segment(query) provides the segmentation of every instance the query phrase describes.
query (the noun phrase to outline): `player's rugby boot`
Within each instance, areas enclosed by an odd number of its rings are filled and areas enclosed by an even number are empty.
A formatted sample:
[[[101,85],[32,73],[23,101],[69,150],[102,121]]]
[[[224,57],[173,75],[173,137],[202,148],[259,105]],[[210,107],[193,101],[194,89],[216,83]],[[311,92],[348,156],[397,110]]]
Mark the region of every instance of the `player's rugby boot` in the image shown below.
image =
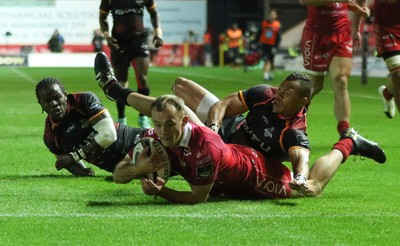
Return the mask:
[[[383,85],[378,88],[378,92],[382,100],[384,107],[384,109],[383,109],[386,116],[391,119],[395,116],[396,110],[396,109],[393,97],[391,100],[386,100],[386,99],[383,94],[383,92],[386,87]]]
[[[360,135],[352,128],[348,128],[342,133],[341,138],[341,139],[348,138],[352,139],[354,143],[354,145],[353,150],[351,154],[358,155],[373,159],[374,160],[379,163],[384,163],[386,160],[386,156],[384,152],[378,145],[378,144],[365,138]]]
[[[94,67],[97,82],[98,80],[98,85],[102,88],[106,96],[111,100],[115,101],[115,99],[109,96],[106,89],[110,83],[110,82],[115,81],[116,83],[116,79],[110,62],[107,56],[104,52],[98,52],[95,58]]]

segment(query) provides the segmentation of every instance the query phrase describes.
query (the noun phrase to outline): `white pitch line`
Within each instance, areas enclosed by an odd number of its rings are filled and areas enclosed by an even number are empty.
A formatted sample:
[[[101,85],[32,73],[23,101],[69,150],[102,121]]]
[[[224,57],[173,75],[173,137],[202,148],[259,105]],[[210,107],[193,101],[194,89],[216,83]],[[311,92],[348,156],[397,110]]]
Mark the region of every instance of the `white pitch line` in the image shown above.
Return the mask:
[[[246,84],[253,85],[262,84],[265,82],[255,81],[245,81],[237,79],[228,76],[224,78],[223,78],[216,76],[200,74],[196,73],[184,72],[179,72],[179,74],[175,72],[173,72],[163,69],[152,68],[152,71],[160,73],[171,74],[177,74],[177,78],[179,76],[194,76],[203,78],[208,79],[218,79],[219,81],[230,82],[240,82]],[[359,93],[350,93],[350,96],[367,99],[376,100],[380,100],[380,96],[370,96]],[[326,94],[333,95],[333,91],[324,91],[324,90],[319,93],[321,94]],[[207,73],[210,74],[212,73]]]
[[[33,84],[36,84],[37,81],[27,74],[16,68],[11,68],[12,73],[13,72],[24,79],[25,80]]]
[[[364,217],[375,218],[385,217],[394,218],[400,218],[400,214],[386,213],[388,214],[361,214],[363,213],[351,214],[348,213],[344,214],[336,214],[332,215],[320,214],[298,215],[292,215],[262,214],[264,215],[256,214],[252,215],[246,214],[182,214],[150,214],[146,213],[126,214],[95,214],[83,213],[61,214],[51,214],[29,213],[20,213],[16,214],[8,213],[0,214],[0,218],[54,218],[58,217],[63,218],[85,218],[83,217],[92,218],[144,218],[148,217],[161,218],[201,218],[205,219],[226,218],[256,219],[277,218],[314,218],[318,217],[331,218],[347,218],[351,217],[356,218],[366,218]]]

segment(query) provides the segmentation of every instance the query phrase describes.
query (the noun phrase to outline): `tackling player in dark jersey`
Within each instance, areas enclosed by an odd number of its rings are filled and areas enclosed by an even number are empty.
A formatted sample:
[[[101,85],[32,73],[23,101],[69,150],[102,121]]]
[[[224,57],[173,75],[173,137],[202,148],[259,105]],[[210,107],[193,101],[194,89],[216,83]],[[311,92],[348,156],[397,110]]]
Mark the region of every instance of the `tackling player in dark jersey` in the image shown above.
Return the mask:
[[[117,123],[114,123],[108,111],[94,94],[89,92],[81,93],[67,94],[63,86],[60,81],[54,78],[44,78],[36,85],[36,94],[38,101],[42,108],[48,115],[45,122],[44,137],[44,141],[49,150],[57,157],[56,168],[58,170],[65,168],[73,174],[79,176],[94,176],[93,170],[86,167],[82,160],[84,160],[109,172],[113,172],[117,163],[123,159],[128,152],[140,138],[145,129],[128,127]]]
[[[292,183],[292,188],[299,189],[305,185],[309,171],[309,143],[306,131],[306,106],[311,98],[312,84],[306,75],[298,73],[292,73],[283,80],[279,87],[274,87],[267,85],[259,85],[232,94],[221,100],[193,81],[183,78],[178,78],[173,86],[175,94],[184,99],[189,108],[195,111],[199,118],[222,137],[227,143],[236,143],[252,147],[258,150],[266,156],[281,161],[291,161],[295,178]],[[248,112],[246,117],[240,114]]]
[[[152,41],[156,49],[163,45],[162,34],[158,13],[156,7],[156,3],[152,0],[101,0],[99,20],[101,29],[111,50],[111,58],[115,75],[118,80],[124,87],[128,88],[128,70],[131,63],[135,71],[138,89],[138,93],[145,95],[150,95],[150,89],[147,82],[147,77],[150,61],[149,57],[148,34],[144,27],[143,18],[145,8],[150,15],[152,25],[154,29],[154,37]],[[125,109],[125,105],[117,103],[119,122],[126,124]],[[144,114],[139,114],[139,126],[145,128],[151,127],[149,119]],[[109,25],[107,19],[110,12],[112,14],[113,20],[112,34],[109,33]]]

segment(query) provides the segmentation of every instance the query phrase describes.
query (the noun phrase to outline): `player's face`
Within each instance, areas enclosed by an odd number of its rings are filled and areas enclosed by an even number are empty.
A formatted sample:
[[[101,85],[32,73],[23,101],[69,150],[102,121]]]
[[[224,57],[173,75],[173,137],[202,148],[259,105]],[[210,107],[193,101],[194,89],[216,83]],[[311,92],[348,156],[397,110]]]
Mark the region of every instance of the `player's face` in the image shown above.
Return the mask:
[[[270,14],[270,19],[272,20],[276,20],[277,18],[277,12],[275,11],[271,11]]]
[[[39,103],[42,107],[45,112],[54,120],[56,121],[60,121],[65,117],[67,109],[67,98],[66,93],[62,91],[58,84],[53,84],[42,89],[38,94],[39,99]]]
[[[160,139],[161,142],[165,147],[170,148],[176,147],[179,143],[183,135],[183,128],[187,121],[187,116],[182,118],[175,107],[171,105],[167,105],[166,109],[161,112],[158,111],[154,108],[152,111],[152,117],[153,121],[154,129]]]
[[[302,109],[306,105],[307,99],[299,95],[300,86],[299,82],[295,81],[283,81],[278,88],[277,94],[275,99],[273,103],[273,112],[278,113],[284,116],[289,118],[294,116],[298,114]]]

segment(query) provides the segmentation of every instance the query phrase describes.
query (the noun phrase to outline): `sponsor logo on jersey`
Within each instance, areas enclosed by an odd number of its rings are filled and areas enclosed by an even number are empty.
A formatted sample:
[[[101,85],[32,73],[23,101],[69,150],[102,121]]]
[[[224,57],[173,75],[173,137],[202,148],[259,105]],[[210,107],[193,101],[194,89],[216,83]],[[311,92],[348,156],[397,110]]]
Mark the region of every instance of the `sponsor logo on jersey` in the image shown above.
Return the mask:
[[[265,128],[264,131],[264,136],[267,138],[272,138],[273,134],[273,133],[275,129],[276,128],[273,127],[269,128]]]
[[[143,15],[143,8],[132,8],[130,9],[115,9],[114,12],[115,15],[121,15],[130,14],[134,14]]]
[[[196,165],[202,165],[206,163],[212,162],[212,159],[210,155],[208,153],[207,156],[204,157],[196,161]]]
[[[262,193],[271,194],[271,193],[277,195],[275,196],[283,197],[287,197],[288,195],[288,191],[287,191],[285,186],[280,182],[276,182],[270,179],[267,179],[268,175],[262,174],[260,170],[257,170],[258,175],[257,176],[256,184],[257,190],[261,191]]]
[[[305,41],[304,58],[304,62],[305,66],[309,66],[311,63],[311,46],[312,42],[311,40],[307,40]]]
[[[254,143],[254,144],[258,146],[263,150],[267,152],[268,152],[272,149],[268,146],[266,146],[266,144],[258,138],[252,129],[250,129],[246,122],[243,125],[243,126],[245,130],[248,134],[250,138]]]
[[[213,163],[208,163],[210,164],[203,165],[196,168],[196,174],[197,178],[202,179],[207,178],[213,175],[213,171],[212,166],[213,168]]]
[[[89,106],[89,111],[92,111],[100,107],[99,103],[96,102],[92,104]]]
[[[71,133],[75,128],[75,124],[72,124],[71,126],[67,128],[66,133]]]

